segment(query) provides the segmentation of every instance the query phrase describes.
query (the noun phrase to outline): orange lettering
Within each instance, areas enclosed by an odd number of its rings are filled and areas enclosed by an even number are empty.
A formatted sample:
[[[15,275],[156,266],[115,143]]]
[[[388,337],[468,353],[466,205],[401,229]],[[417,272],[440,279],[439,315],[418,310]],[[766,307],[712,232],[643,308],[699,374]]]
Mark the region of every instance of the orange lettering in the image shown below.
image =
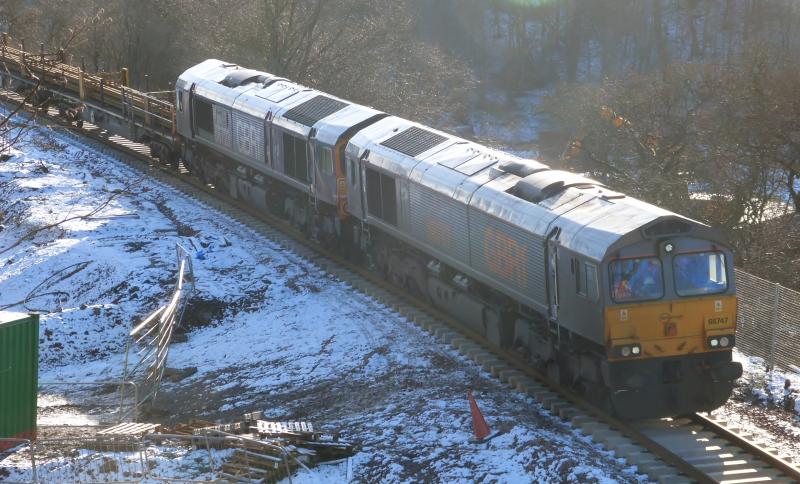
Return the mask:
[[[432,243],[440,247],[447,247],[451,243],[452,235],[451,237],[452,231],[451,226],[436,219],[429,219],[426,224],[426,235],[428,240]]]
[[[483,248],[484,252],[484,257],[489,270],[500,276],[521,286],[526,286],[528,277],[527,270],[528,256],[526,247],[510,237],[503,233],[487,228],[485,232]]]

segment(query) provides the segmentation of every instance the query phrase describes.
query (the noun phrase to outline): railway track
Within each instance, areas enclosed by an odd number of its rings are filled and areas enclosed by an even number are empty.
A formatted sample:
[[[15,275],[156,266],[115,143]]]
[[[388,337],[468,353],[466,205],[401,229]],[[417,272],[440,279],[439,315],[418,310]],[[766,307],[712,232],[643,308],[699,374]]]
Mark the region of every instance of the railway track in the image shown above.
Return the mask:
[[[638,466],[639,471],[653,481],[666,483],[691,482],[724,482],[729,484],[759,482],[800,482],[800,470],[777,456],[777,451],[750,441],[714,419],[696,415],[684,418],[651,420],[630,424],[615,419],[569,391],[549,381],[545,375],[530,367],[519,355],[496,347],[480,335],[459,325],[457,321],[424,302],[411,297],[378,276],[307,239],[304,235],[282,219],[253,209],[225,196],[187,176],[185,170],[171,171],[149,156],[149,147],[106,132],[87,122],[81,130],[64,125],[50,112],[48,117],[72,142],[115,159],[163,183],[251,228],[264,237],[296,253],[360,291],[388,306],[442,342],[453,347],[512,389],[528,394],[554,415],[568,422],[575,428],[629,463]],[[20,101],[20,96],[3,90],[0,97],[8,101]]]

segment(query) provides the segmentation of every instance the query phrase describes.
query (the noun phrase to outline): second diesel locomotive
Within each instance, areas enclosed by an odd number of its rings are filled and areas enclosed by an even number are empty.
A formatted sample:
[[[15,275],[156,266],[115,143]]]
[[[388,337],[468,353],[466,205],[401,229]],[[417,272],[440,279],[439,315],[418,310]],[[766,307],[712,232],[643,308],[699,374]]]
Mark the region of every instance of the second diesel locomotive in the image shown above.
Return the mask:
[[[351,256],[360,256],[396,284],[432,302],[501,347],[514,348],[547,370],[552,379],[571,385],[625,419],[671,416],[717,408],[728,399],[742,366],[732,360],[737,315],[732,252],[721,234],[708,226],[613,191],[593,180],[502,152],[305,87],[279,77],[216,60],[208,60],[185,71],[176,82],[176,121],[183,159],[193,173],[233,197],[281,215],[323,243],[347,250]]]

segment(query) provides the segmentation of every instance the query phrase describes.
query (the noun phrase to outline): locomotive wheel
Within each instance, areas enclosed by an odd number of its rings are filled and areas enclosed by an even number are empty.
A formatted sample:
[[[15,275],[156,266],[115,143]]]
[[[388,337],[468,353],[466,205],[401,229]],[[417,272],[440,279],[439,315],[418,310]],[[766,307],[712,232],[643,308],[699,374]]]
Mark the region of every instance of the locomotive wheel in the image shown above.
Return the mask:
[[[591,403],[602,410],[608,413],[614,414],[614,407],[610,392],[606,387],[599,383],[582,380],[579,384],[580,386],[580,393]]]
[[[427,300],[428,299],[419,286],[415,279],[410,277],[406,279],[406,290],[412,297],[423,300]]]
[[[372,260],[371,264],[375,272],[382,276],[385,280],[389,280],[389,268],[387,250],[381,245],[376,244],[371,250]]]
[[[561,382],[561,371],[558,362],[554,360],[549,360],[546,365],[546,372],[547,376],[553,383],[560,384]]]
[[[403,288],[407,286],[401,257],[393,254],[389,258],[387,268],[389,281],[396,286]]]
[[[223,193],[223,194],[228,195],[230,193],[228,188],[227,183],[222,177],[215,177],[213,183],[216,190]]]
[[[194,175],[203,185],[207,185],[208,183],[204,172],[200,166],[194,167],[190,168],[190,173]]]
[[[160,162],[164,161],[163,157],[163,153],[161,147],[158,143],[154,142],[149,142],[149,148],[150,156],[155,159],[159,160]]]
[[[515,339],[515,340],[512,346],[514,352],[527,361],[531,362],[531,353],[529,348],[519,339]]]

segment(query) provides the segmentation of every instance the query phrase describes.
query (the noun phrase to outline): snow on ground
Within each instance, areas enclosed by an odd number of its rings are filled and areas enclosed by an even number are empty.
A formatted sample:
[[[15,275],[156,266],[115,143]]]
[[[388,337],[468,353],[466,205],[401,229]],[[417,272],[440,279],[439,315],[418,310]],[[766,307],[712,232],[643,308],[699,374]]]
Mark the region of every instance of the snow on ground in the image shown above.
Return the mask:
[[[164,382],[157,405],[167,412],[172,423],[192,418],[238,420],[244,412],[263,410],[268,418],[279,420],[308,420],[359,445],[354,461],[355,478],[364,481],[406,482],[410,481],[591,482],[635,481],[634,470],[542,410],[530,397],[511,392],[476,366],[390,310],[287,250],[269,242],[242,225],[99,154],[66,141],[46,127],[31,132],[11,159],[0,163],[0,305],[41,312],[40,380],[107,380],[121,377],[127,330],[163,302],[174,281],[175,244],[205,246],[205,257],[193,259],[198,291],[187,313],[188,342],[172,344],[169,367],[198,367],[198,373],[177,383]],[[485,445],[470,444],[471,420],[465,393],[472,388],[492,428],[505,432]],[[18,479],[28,472],[24,459],[6,459],[2,464]],[[327,482],[342,480],[328,469],[314,472],[314,477]],[[23,240],[33,229],[71,219]],[[106,202],[108,207],[90,218],[78,218]],[[188,461],[176,454],[170,460],[178,470]],[[60,397],[48,394],[51,405]]]
[[[743,376],[734,390],[732,398],[713,414],[728,421],[729,425],[740,429],[742,433],[752,434],[755,439],[763,442],[771,447],[777,447],[781,454],[791,458],[795,464],[800,462],[800,394],[796,393],[800,385],[800,371],[787,372],[776,369],[767,372],[767,366],[762,358],[747,356],[734,349],[734,359],[742,363],[744,371]],[[793,409],[787,410],[783,409],[783,387],[786,379],[790,380],[795,391],[796,402]]]

